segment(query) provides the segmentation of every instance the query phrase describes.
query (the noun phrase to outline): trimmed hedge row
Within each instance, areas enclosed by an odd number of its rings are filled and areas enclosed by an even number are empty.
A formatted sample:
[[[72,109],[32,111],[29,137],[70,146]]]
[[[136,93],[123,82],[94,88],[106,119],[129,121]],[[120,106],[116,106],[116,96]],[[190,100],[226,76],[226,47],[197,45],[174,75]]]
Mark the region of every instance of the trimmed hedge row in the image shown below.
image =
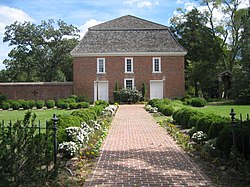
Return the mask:
[[[89,108],[90,106],[91,105],[87,102],[77,102],[71,99],[61,99],[55,102],[54,100],[47,100],[46,102],[42,100],[36,100],[38,101],[30,100],[10,100],[2,101],[0,104],[0,108],[4,109],[2,110],[7,110],[11,108],[14,110],[17,110],[21,108],[25,109],[32,109],[33,107],[37,107],[35,108],[40,109],[46,106],[48,108],[53,108],[56,106],[57,108],[68,109],[68,108],[73,109]]]
[[[149,105],[151,105],[153,107],[157,107],[159,112],[160,112],[166,116],[171,116],[173,114],[174,110],[174,108],[170,105],[171,101],[168,99],[153,99],[149,101],[148,104]]]
[[[71,127],[80,127],[81,123],[83,122],[88,123],[92,120],[97,120],[97,117],[101,115],[106,106],[109,105],[106,101],[100,101],[96,103],[100,105],[98,105],[92,106],[88,108],[84,109],[79,109],[81,110],[74,111],[69,115],[63,115],[59,116],[59,119],[57,124],[58,130],[58,142],[61,143],[64,141],[69,141],[65,131],[66,128]]]
[[[192,98],[190,97],[186,97],[182,99],[183,103],[187,105],[190,105],[194,107],[203,107],[207,105],[207,101],[203,98],[197,97]]]
[[[209,139],[215,138],[219,136],[219,133],[225,126],[230,125],[231,121],[230,118],[221,117],[221,116],[213,114],[205,114],[192,109],[187,108],[183,108],[178,110],[173,113],[173,118],[177,124],[182,126],[182,128],[190,128],[195,127],[197,131],[202,131],[207,134]]]
[[[205,114],[192,109],[187,108],[183,108],[178,110],[173,113],[173,118],[176,124],[180,125],[183,128],[193,128],[189,132],[190,137],[191,135],[198,131],[202,131],[207,134],[207,138],[211,140],[215,139],[216,144],[215,146],[223,153],[228,156],[230,152],[233,145],[232,130],[231,119],[229,118],[222,117],[218,115],[212,114]],[[237,120],[235,130],[236,148],[240,153],[244,153],[246,158],[250,157],[249,137],[250,131],[250,121],[246,121],[241,123]]]

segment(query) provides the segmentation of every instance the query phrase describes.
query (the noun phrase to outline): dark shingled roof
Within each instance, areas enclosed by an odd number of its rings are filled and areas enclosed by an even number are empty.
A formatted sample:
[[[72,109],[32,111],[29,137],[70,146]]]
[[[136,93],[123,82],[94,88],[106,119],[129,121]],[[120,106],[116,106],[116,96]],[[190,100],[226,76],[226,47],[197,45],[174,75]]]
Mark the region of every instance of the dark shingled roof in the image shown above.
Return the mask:
[[[155,23],[139,18],[129,15],[127,15],[89,28],[88,31],[77,46],[73,50],[71,53],[73,55],[97,53],[126,53],[165,52],[187,52],[175,39],[169,30],[168,27]]]

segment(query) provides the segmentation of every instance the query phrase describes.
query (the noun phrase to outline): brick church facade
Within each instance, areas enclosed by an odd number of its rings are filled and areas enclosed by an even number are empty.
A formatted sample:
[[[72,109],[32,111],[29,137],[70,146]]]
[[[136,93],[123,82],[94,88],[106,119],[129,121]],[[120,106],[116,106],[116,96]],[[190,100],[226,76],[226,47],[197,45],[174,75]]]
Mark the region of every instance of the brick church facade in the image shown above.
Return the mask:
[[[143,84],[146,84],[148,99],[168,97],[166,98],[182,97],[185,91],[184,74],[184,57],[187,52],[175,39],[171,33],[168,27],[139,18],[128,15],[89,28],[87,32],[80,42],[71,53],[74,58],[73,65],[73,87],[75,95],[84,95],[91,99],[113,100],[113,94],[116,82],[119,88],[136,89],[140,90]]]

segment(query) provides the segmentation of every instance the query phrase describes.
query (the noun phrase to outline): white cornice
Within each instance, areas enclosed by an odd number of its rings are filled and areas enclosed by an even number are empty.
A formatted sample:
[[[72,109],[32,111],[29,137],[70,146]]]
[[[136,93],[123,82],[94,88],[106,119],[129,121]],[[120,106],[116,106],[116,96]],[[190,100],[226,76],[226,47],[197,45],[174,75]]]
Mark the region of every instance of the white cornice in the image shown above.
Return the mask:
[[[135,52],[113,53],[74,53],[74,52],[70,54],[74,57],[92,57],[96,56],[100,57],[111,56],[184,56],[188,53],[186,52]]]

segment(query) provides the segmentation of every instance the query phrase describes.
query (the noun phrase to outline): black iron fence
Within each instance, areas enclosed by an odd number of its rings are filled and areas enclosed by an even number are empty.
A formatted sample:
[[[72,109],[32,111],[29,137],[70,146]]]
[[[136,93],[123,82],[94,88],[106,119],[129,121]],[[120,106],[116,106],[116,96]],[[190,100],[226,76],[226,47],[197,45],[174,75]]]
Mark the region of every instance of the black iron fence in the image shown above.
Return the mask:
[[[19,186],[33,185],[34,181],[41,182],[47,181],[42,179],[47,179],[53,177],[57,175],[58,166],[57,157],[58,150],[57,141],[57,123],[58,119],[54,113],[53,117],[51,121],[46,121],[45,124],[41,124],[41,122],[35,123],[35,118],[32,118],[32,114],[28,112],[25,116],[24,120],[18,120],[15,122],[10,121],[8,122],[4,121],[0,121],[0,179],[1,177],[0,186],[10,185]]]
[[[235,148],[246,157],[250,158],[250,123],[249,114],[246,114],[245,118],[242,114],[239,114],[239,119],[237,119],[235,118],[236,114],[234,111],[234,109],[231,109],[230,116],[231,116],[232,130],[232,137],[233,147]]]

